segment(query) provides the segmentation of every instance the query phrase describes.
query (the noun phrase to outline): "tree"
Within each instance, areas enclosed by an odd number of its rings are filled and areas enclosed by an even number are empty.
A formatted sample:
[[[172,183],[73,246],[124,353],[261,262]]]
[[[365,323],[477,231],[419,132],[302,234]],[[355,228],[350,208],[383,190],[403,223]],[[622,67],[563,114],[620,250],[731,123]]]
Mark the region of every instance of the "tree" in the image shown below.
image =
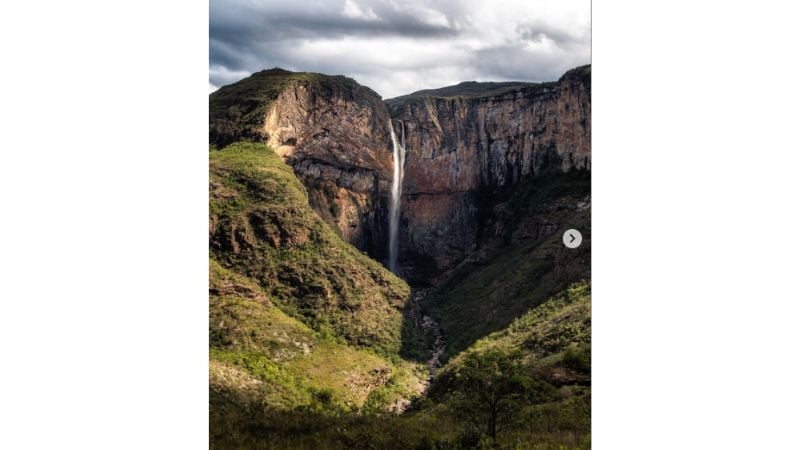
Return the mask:
[[[496,445],[498,431],[509,423],[532,396],[534,389],[534,384],[521,365],[521,355],[517,353],[508,353],[492,350],[485,352],[468,354],[461,365],[455,369],[450,378],[452,392],[457,413],[478,429],[485,428],[485,432]]]

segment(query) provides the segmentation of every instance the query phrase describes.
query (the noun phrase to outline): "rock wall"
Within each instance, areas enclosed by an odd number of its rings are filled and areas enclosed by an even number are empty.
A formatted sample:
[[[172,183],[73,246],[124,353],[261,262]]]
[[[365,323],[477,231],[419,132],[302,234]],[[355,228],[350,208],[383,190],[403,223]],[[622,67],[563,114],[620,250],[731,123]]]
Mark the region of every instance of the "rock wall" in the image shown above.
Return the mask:
[[[316,213],[335,228],[344,239],[379,260],[385,260],[388,242],[388,215],[392,168],[389,120],[404,127],[407,149],[401,210],[400,251],[401,272],[413,282],[430,283],[479,250],[486,237],[495,233],[485,227],[508,230],[496,192],[511,189],[522,181],[553,173],[591,169],[591,69],[588,65],[570,71],[553,83],[469,83],[383,101],[375,92],[346,77],[290,72],[278,69],[266,70],[210,94],[210,140],[219,146],[241,139],[267,141],[292,168],[308,190],[309,202]],[[530,235],[540,235],[544,230],[529,230]]]
[[[568,71],[558,82],[535,85],[523,85],[495,95],[446,96],[414,95],[388,101],[393,119],[401,120],[405,128],[407,150],[403,193],[401,239],[401,265],[412,271],[438,273],[451,269],[477,248],[482,233],[480,217],[491,212],[493,206],[481,201],[492,192],[513,185],[526,178],[556,172],[591,169],[591,75],[589,66]]]
[[[257,73],[233,85],[224,87],[211,96],[211,120],[212,142],[226,143],[243,136],[269,144],[292,167],[307,189],[311,207],[347,241],[378,259],[385,255],[386,216],[392,173],[391,147],[388,127],[389,117],[388,110],[378,94],[346,77],[291,72],[273,69]],[[250,108],[247,103],[260,103]]]
[[[310,204],[319,215],[338,230],[344,239],[359,248],[379,257],[384,253],[383,244],[386,196],[391,182],[392,168],[391,150],[386,141],[389,117],[377,94],[362,86],[354,85],[348,89],[320,88],[299,81],[285,89],[268,110],[265,125],[267,141],[293,168],[308,190]]]
[[[388,113],[376,93],[354,82],[342,87],[329,84],[316,85],[312,83],[297,82],[284,89],[268,110],[265,122],[267,141],[292,167],[308,189],[310,206],[326,221],[334,226],[345,240],[379,258],[384,253],[385,217],[387,199],[392,173],[391,148],[388,142]]]

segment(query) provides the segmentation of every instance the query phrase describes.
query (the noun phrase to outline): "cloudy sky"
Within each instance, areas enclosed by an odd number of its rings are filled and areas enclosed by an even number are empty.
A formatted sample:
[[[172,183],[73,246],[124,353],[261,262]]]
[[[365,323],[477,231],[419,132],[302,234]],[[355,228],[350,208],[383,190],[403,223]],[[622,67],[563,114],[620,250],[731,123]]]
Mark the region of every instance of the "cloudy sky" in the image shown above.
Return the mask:
[[[346,75],[375,90],[385,98],[406,94],[420,89],[435,88],[470,80],[485,81],[521,80],[526,81],[552,81],[570,68],[591,62],[591,0],[324,0],[210,0],[210,46],[209,87],[210,91],[266,68],[279,67],[290,70]]]

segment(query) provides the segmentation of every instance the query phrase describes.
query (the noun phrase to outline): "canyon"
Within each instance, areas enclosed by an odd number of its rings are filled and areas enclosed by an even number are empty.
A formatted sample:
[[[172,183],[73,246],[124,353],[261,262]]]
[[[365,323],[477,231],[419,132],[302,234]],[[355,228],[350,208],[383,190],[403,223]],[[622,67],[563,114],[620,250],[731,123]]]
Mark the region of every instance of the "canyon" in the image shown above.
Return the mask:
[[[370,448],[430,448],[436,441],[443,448],[473,448],[481,437],[465,421],[458,374],[478,361],[511,363],[536,391],[536,400],[519,405],[529,419],[509,432],[504,443],[537,442],[548,448],[588,448],[591,413],[591,118],[591,67],[574,68],[554,82],[467,82],[386,100],[349,77],[266,69],[209,95],[209,366],[210,438],[213,448],[351,448],[366,442]],[[576,249],[565,248],[560,237],[569,227],[582,231],[583,243]]]
[[[345,240],[379,261],[389,264],[392,185],[394,174],[392,133],[403,136],[405,153],[397,235],[397,272],[413,285],[433,286],[464,262],[478,259],[518,239],[535,239],[553,232],[562,224],[538,217],[512,224],[505,202],[510,189],[524,181],[553,174],[591,170],[591,66],[572,69],[555,82],[539,83],[508,82],[500,83],[467,82],[445,88],[423,91],[383,101],[377,93],[347,77],[291,72],[280,69],[264,70],[210,95],[210,143],[219,147],[243,138],[267,143],[289,164],[306,187],[311,208]],[[587,193],[583,208],[591,204]]]

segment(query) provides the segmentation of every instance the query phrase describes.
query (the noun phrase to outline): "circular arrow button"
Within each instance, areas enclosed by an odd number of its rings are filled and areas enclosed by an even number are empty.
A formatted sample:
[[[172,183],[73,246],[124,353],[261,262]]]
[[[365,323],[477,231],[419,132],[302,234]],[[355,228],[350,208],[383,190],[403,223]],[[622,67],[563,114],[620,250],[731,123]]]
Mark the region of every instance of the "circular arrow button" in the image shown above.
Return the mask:
[[[582,236],[580,232],[574,229],[569,229],[564,233],[563,238],[563,242],[566,247],[574,249],[580,246],[582,242]]]

